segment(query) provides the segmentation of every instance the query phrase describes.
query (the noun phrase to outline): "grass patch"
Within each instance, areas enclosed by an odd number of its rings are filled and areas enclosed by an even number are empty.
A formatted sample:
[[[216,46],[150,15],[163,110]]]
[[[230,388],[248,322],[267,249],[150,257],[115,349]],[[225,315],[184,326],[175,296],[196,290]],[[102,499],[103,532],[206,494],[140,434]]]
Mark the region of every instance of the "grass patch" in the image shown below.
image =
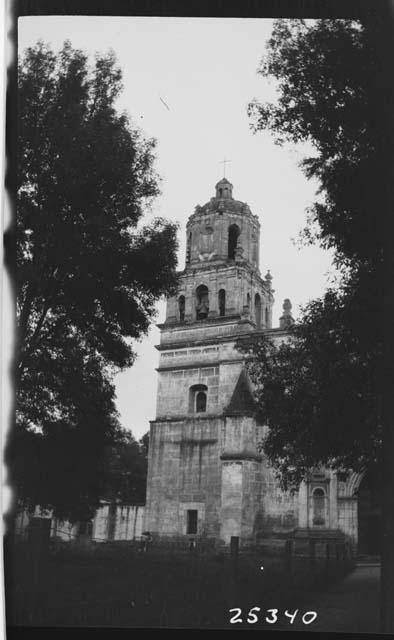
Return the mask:
[[[252,607],[287,609],[293,610],[310,601],[312,595],[344,577],[351,567],[349,563],[316,561],[313,567],[307,558],[294,558],[290,568],[282,557],[253,552],[240,553],[236,567],[228,553],[209,551],[202,553],[151,548],[147,553],[142,553],[130,543],[94,544],[84,548],[72,543],[55,544],[34,574],[34,561],[25,542],[13,545],[5,554],[6,584],[6,612],[8,625],[61,626],[96,626],[214,628],[231,628],[229,609],[237,607],[247,611]]]

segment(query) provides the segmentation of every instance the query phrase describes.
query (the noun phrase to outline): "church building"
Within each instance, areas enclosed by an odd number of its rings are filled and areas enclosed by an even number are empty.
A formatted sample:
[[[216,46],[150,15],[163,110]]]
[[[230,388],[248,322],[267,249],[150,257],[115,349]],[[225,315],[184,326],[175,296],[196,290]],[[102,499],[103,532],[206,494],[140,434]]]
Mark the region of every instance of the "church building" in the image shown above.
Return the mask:
[[[228,545],[232,537],[238,537],[241,546],[258,544],[265,540],[281,539],[291,536],[307,537],[316,534],[345,539],[354,547],[358,539],[357,491],[363,476],[351,472],[340,475],[328,470],[314,470],[294,495],[281,490],[273,472],[258,447],[267,427],[256,422],[252,386],[245,367],[245,358],[235,347],[237,339],[250,333],[265,332],[275,340],[288,340],[287,328],[293,323],[290,300],[285,300],[279,328],[272,328],[272,314],[274,299],[270,271],[263,278],[259,269],[260,241],[260,223],[247,204],[233,198],[233,185],[225,178],[217,182],[215,195],[203,206],[197,206],[186,224],[187,242],[185,269],[181,272],[178,294],[167,301],[166,320],[160,327],[161,332],[156,418],[151,422],[146,506],[144,517],[144,529],[149,530],[154,538],[203,539],[218,545]]]

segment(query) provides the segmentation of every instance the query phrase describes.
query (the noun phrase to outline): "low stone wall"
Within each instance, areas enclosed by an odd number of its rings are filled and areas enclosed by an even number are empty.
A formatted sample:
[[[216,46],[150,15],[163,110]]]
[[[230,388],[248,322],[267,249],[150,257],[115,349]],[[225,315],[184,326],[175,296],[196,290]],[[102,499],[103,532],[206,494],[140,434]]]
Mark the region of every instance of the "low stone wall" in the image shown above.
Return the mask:
[[[144,505],[126,505],[103,503],[97,510],[92,521],[71,523],[54,518],[52,510],[44,510],[37,506],[33,512],[21,511],[17,514],[15,525],[15,534],[21,538],[26,538],[31,518],[36,517],[51,519],[51,537],[59,539],[66,542],[73,541],[83,538],[98,542],[130,540],[139,539],[142,533]]]

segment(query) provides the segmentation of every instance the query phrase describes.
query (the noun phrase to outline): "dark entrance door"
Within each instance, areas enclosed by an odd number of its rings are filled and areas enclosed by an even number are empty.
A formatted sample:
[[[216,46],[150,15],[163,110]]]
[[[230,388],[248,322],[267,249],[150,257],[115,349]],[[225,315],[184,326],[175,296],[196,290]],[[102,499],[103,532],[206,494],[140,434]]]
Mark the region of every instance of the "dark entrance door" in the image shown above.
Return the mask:
[[[367,473],[361,482],[358,492],[358,552],[362,555],[379,555],[381,547],[381,509],[380,498],[381,496],[379,472],[374,470]]]

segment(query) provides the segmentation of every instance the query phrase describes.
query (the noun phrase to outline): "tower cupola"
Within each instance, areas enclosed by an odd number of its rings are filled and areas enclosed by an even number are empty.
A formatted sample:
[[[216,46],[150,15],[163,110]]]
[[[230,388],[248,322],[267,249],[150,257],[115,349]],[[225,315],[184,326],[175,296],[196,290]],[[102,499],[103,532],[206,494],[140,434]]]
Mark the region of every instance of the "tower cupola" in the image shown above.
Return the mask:
[[[203,205],[196,205],[194,212],[189,217],[186,227],[186,254],[185,269],[180,275],[180,281],[177,294],[168,299],[165,325],[197,323],[216,322],[221,326],[234,321],[239,331],[247,327],[251,330],[269,329],[272,325],[272,307],[274,302],[271,276],[269,272],[264,280],[261,276],[259,266],[260,223],[257,216],[253,214],[247,203],[234,199],[232,193],[233,185],[224,177],[215,185],[216,195]],[[178,336],[173,334],[170,339],[177,342]],[[239,329],[238,322],[243,326]],[[179,338],[183,340],[181,333]]]
[[[193,214],[189,217],[186,227],[187,240],[186,249],[186,268],[194,268],[204,263],[226,264],[230,260],[235,262],[248,264],[250,268],[259,273],[259,246],[260,224],[257,216],[253,215],[247,203],[235,200],[232,193],[233,185],[224,177],[215,185],[216,195],[203,205],[197,205]]]
[[[232,199],[232,192],[233,186],[226,178],[222,178],[216,185],[216,198],[221,199]]]

